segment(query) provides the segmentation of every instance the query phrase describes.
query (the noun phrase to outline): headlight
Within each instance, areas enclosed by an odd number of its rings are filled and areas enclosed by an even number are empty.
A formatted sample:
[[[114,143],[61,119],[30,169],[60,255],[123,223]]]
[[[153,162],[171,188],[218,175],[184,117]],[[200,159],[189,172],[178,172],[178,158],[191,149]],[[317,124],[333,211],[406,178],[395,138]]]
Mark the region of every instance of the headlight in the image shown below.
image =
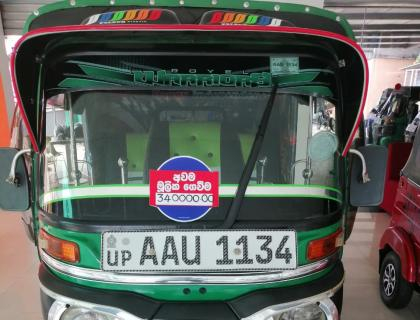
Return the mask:
[[[122,320],[118,317],[116,317],[112,315],[103,313],[102,312],[94,311],[85,308],[79,307],[69,307],[62,315],[59,320]]]
[[[317,304],[308,305],[303,307],[299,307],[283,312],[279,313],[279,314],[267,319],[268,320],[326,320],[326,317],[324,313]]]

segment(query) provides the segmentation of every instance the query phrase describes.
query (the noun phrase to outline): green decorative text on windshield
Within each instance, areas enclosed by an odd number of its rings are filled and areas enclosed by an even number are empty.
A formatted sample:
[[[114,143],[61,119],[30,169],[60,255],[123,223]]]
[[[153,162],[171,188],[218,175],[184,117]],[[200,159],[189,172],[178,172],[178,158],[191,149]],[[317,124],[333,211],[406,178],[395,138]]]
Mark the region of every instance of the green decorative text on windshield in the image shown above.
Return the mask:
[[[137,83],[152,85],[186,86],[215,86],[238,87],[270,87],[272,82],[271,73],[265,72],[260,73],[240,74],[224,73],[226,74],[204,74],[190,73],[186,74],[180,73],[174,73],[163,70],[159,71],[134,71],[134,81]]]

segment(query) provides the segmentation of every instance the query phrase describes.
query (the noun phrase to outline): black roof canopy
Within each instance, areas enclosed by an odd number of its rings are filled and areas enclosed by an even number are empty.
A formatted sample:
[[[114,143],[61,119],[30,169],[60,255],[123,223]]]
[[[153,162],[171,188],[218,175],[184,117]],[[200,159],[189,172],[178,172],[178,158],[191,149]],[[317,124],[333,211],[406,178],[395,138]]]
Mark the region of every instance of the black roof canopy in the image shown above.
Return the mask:
[[[188,52],[213,52],[217,51],[237,53],[265,51],[274,54],[283,52],[300,54],[304,52],[318,54],[320,59],[329,59],[331,67],[335,72],[342,104],[342,127],[340,131],[344,141],[350,137],[361,114],[366,92],[367,70],[366,62],[362,52],[355,44],[343,37],[334,38],[332,34],[320,35],[316,30],[312,31],[286,28],[275,32],[267,32],[258,29],[244,28],[239,31],[236,27],[228,26],[223,28],[224,32],[220,32],[220,28],[184,28],[177,30],[155,26],[151,29],[147,26],[128,26],[111,28],[107,26],[88,28],[82,26],[71,29],[63,28],[48,32],[30,35],[19,43],[14,61],[14,74],[19,95],[30,126],[38,146],[41,145],[39,116],[40,109],[37,92],[39,81],[41,90],[44,86],[45,72],[45,66],[64,55],[73,53],[86,54],[105,52],[134,51],[138,53],[142,51],[155,52],[175,51]]]

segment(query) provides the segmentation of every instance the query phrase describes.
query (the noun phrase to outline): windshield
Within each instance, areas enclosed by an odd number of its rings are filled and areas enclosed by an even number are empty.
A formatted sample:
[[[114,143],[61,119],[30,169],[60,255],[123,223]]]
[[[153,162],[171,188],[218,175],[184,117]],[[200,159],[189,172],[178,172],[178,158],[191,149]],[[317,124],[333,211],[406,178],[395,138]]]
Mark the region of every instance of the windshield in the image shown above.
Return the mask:
[[[223,221],[228,211],[253,144],[261,119],[270,97],[270,90],[254,89],[246,90],[203,88],[168,90],[159,88],[151,90],[97,90],[58,94],[48,99],[46,109],[46,144],[42,158],[43,184],[41,189],[40,204],[44,211],[65,218],[83,220],[142,221],[146,223],[162,223],[169,220],[150,204],[151,176],[171,159],[179,157],[189,157],[203,163],[209,172],[217,173],[218,202],[202,220],[207,221]],[[338,189],[337,140],[335,133],[335,106],[323,99],[278,90],[276,95],[262,146],[259,152],[238,217],[238,221],[256,221],[295,220],[329,214],[338,208],[341,202]]]

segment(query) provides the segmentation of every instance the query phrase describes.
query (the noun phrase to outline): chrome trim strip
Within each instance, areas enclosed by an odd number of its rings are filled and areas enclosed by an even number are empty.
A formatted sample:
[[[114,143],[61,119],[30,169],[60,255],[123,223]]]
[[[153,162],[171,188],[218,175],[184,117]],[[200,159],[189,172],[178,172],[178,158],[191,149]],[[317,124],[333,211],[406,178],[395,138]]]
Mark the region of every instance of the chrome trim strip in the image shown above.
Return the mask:
[[[330,299],[324,299],[320,301],[319,302],[319,306],[320,308],[324,313],[327,319],[328,320],[339,320],[340,316],[337,308],[333,301]]]
[[[66,189],[51,191],[41,195],[39,200],[41,205],[44,205],[55,202],[70,199],[79,199],[101,197],[135,197],[140,198],[145,197],[149,197],[149,185],[99,185],[97,186],[91,186],[73,187]],[[332,198],[340,202],[342,197],[341,192],[337,189],[325,186],[312,185],[259,185],[255,186],[247,186],[245,197],[299,197],[304,196],[309,197]],[[219,186],[219,197],[232,197],[236,195],[237,185],[223,185]]]
[[[338,260],[338,252],[322,260],[298,268],[294,270],[286,270],[274,272],[233,273],[229,274],[156,274],[149,273],[139,274],[132,274],[112,272],[79,267],[64,263],[53,258],[40,249],[40,255],[42,260],[52,269],[69,276],[80,279],[91,281],[96,281],[112,283],[118,283],[130,285],[147,284],[240,284],[265,283],[283,281],[298,278],[321,271],[331,265]]]
[[[52,305],[48,313],[48,320],[60,320],[60,319],[62,315],[67,309],[67,304],[61,301],[56,300]]]
[[[104,305],[100,305],[91,303],[85,301],[77,300],[57,294],[47,288],[41,284],[41,290],[47,295],[55,300],[49,311],[48,316],[48,320],[59,320],[63,314],[68,308],[72,306],[85,308],[94,311],[105,314],[110,315],[117,320],[146,320],[141,318],[137,317],[132,314],[118,308],[113,307]]]

